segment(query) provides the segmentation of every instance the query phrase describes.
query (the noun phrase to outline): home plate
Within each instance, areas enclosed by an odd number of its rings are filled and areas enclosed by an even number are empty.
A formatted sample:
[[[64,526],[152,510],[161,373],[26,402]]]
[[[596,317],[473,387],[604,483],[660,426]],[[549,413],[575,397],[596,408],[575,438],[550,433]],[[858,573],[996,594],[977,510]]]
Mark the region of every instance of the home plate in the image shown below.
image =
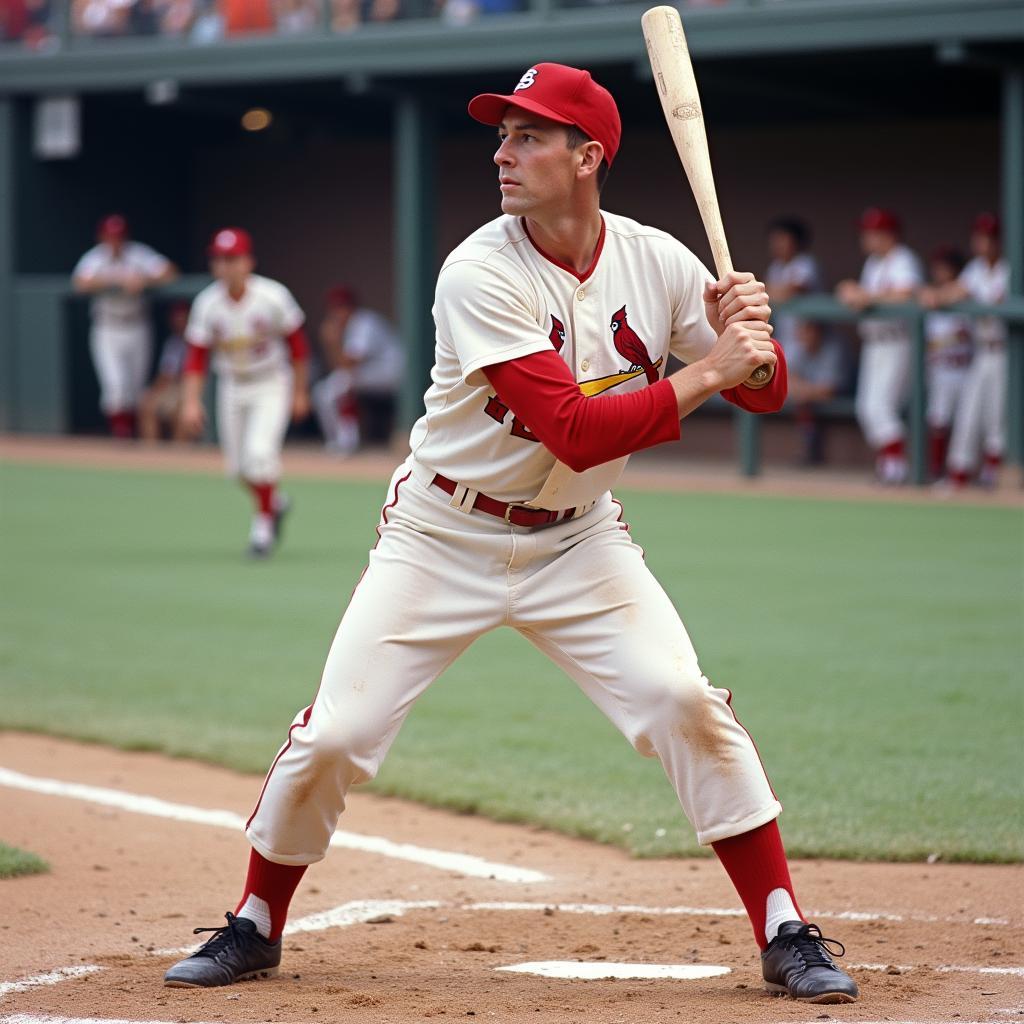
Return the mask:
[[[621,979],[659,979],[698,980],[721,976],[731,972],[730,967],[711,965],[689,965],[561,961],[544,961],[518,964],[495,968],[500,971],[533,974],[546,977],[572,979],[597,980],[614,978]]]

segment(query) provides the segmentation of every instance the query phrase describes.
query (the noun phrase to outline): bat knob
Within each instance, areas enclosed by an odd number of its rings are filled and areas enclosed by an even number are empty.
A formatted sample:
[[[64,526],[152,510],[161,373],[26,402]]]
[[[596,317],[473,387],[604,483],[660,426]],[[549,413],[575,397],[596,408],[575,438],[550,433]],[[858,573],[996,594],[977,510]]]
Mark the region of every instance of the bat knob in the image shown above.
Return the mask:
[[[750,376],[744,384],[744,386],[753,390],[757,390],[766,386],[772,379],[774,375],[774,367],[769,364],[761,364]]]

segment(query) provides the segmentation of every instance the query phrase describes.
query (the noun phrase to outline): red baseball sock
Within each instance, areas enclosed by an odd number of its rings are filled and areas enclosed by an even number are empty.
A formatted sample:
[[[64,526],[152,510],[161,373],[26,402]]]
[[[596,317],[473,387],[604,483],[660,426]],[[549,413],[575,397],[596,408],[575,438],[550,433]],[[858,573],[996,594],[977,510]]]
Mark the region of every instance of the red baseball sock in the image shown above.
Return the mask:
[[[262,514],[272,516],[275,510],[275,489],[276,485],[273,483],[256,483],[248,481],[248,485],[255,499],[258,511]]]
[[[904,457],[905,453],[904,441],[901,438],[882,447],[879,452],[880,455],[898,458]]]
[[[270,862],[252,848],[244,892],[235,912],[239,916],[251,895],[262,901],[269,910],[270,920],[267,939],[274,943],[281,935],[285,925],[289,904],[298,885],[306,870],[308,865],[284,865]]]
[[[785,889],[793,899],[793,904],[800,914],[795,898],[785,853],[777,824],[774,820],[749,832],[713,843],[712,847],[726,870],[745,906],[758,944],[763,950],[767,945],[765,931],[768,895],[776,889]]]
[[[121,410],[109,414],[108,417],[111,433],[114,437],[122,439],[128,439],[133,437],[134,433],[134,421],[133,412],[126,410]]]

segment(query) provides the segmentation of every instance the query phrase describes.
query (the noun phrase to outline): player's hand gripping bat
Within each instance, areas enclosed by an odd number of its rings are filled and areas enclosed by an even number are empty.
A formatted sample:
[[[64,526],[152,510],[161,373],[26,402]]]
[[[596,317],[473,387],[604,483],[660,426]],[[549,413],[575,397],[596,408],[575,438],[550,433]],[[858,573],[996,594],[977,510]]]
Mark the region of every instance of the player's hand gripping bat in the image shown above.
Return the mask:
[[[662,107],[679,156],[694,194],[710,245],[719,279],[733,270],[715,189],[702,110],[684,31],[678,11],[674,7],[660,6],[646,10],[641,20],[649,58]],[[757,390],[767,385],[774,375],[774,366],[764,363],[756,369],[744,384]]]

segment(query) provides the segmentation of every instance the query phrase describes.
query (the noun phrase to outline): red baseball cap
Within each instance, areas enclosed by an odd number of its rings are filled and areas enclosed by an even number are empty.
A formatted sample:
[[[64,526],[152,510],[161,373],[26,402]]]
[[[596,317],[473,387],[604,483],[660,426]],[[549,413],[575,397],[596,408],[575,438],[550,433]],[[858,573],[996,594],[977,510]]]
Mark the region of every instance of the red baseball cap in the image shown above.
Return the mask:
[[[97,227],[97,235],[100,240],[111,239],[125,239],[128,235],[128,224],[126,219],[120,214],[111,214],[101,219]]]
[[[972,234],[981,234],[995,238],[999,238],[1001,234],[1001,227],[999,219],[995,214],[988,212],[984,212],[977,215],[972,224]]]
[[[901,230],[901,223],[899,217],[891,211],[875,207],[870,207],[863,212],[858,222],[860,230],[865,231],[869,230],[890,232],[894,234],[899,234]]]
[[[208,249],[208,255],[212,257],[217,256],[231,257],[232,256],[251,255],[253,250],[252,238],[248,232],[243,229],[235,227],[222,228],[214,234]]]
[[[611,165],[619,147],[621,136],[621,121],[615,101],[609,91],[594,81],[588,71],[553,63],[539,63],[528,69],[522,76],[511,94],[483,94],[473,97],[468,106],[469,115],[483,124],[499,125],[507,107],[513,105],[566,125],[576,125],[592,139],[603,144],[605,161]]]
[[[328,289],[325,295],[326,302],[329,308],[346,307],[355,307],[358,303],[355,291],[350,287],[346,285],[337,285]]]

